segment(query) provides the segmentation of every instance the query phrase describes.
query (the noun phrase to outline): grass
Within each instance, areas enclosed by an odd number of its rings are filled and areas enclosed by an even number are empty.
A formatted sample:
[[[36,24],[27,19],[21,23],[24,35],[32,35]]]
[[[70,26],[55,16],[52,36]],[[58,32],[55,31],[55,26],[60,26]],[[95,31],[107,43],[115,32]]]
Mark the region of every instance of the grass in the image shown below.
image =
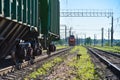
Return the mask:
[[[94,66],[94,65],[91,61],[91,59],[89,55],[87,54],[87,50],[83,47],[81,46],[77,46],[79,47],[75,47],[72,51],[80,50],[78,52],[78,54],[82,54],[81,55],[80,59],[78,59],[75,57],[73,58],[71,62],[70,62],[67,64],[71,67],[74,67],[75,69],[75,71],[71,74],[75,74],[77,76],[73,79],[76,80],[93,80],[98,79],[97,74],[95,74],[96,72]]]
[[[67,47],[69,46],[60,45],[56,45],[56,49],[68,48]]]
[[[118,53],[120,53],[120,47],[116,46],[111,47],[109,46],[103,46],[105,47],[98,46],[93,47],[95,48],[107,51]]]
[[[75,46],[70,52],[70,53],[74,53],[79,50],[78,46]]]
[[[87,51],[84,47],[80,46],[77,46],[73,48],[70,52],[71,54],[75,54],[73,53],[78,52],[78,54],[82,54],[81,55],[80,59],[76,59],[78,58],[75,56],[73,58],[72,57],[70,61],[66,63],[69,67],[72,67],[70,68],[74,70],[69,70],[69,73],[68,74],[74,75],[74,79],[72,80],[99,80],[99,79],[96,73],[94,66],[94,64],[93,64],[89,55],[87,52]],[[49,70],[58,63],[62,62],[63,60],[62,58],[58,57],[50,61],[45,63],[46,64],[43,64],[41,68],[38,69],[34,72],[29,75],[27,79],[26,77],[25,80],[34,79],[38,78],[36,77],[38,76],[42,76],[46,75]]]
[[[36,77],[38,76],[42,76],[46,75],[49,70],[58,63],[62,62],[63,61],[62,58],[58,57],[56,58],[55,58],[52,60],[43,64],[41,68],[37,69],[36,71],[31,73],[30,75],[25,78],[25,80],[34,79],[38,78]]]

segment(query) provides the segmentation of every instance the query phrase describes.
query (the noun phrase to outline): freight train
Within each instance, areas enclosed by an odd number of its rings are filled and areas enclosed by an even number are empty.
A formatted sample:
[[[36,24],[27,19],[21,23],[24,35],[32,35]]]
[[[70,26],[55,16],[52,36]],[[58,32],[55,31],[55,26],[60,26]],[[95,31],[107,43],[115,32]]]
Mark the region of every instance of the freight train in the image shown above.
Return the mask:
[[[69,42],[68,40],[69,44],[68,42],[69,46],[75,46],[75,39],[74,35],[70,35],[69,38]]]
[[[60,39],[60,32],[59,34],[60,29],[59,24],[60,20],[60,5],[59,0],[0,0],[0,59],[4,59],[6,56],[11,55],[16,62],[16,58],[19,60],[26,59],[24,58],[29,59],[33,57],[42,53],[42,50],[47,50],[48,55],[49,54],[56,49],[54,44],[51,43],[54,41],[56,41]],[[30,56],[32,57],[27,57]]]

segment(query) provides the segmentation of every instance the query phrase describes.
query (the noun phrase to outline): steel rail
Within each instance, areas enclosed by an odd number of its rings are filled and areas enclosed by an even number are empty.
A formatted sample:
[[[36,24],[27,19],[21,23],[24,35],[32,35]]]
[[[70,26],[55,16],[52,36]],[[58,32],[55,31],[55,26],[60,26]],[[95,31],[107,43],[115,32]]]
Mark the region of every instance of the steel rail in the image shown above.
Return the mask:
[[[115,65],[109,61],[105,58],[100,55],[96,52],[90,48],[87,49],[92,52],[95,56],[97,56],[100,60],[101,61],[106,65],[107,65],[110,70],[120,79],[120,68],[119,68]]]
[[[68,51],[73,47],[68,47],[70,48],[61,49],[58,51],[51,53],[51,55],[50,56],[46,55],[41,56],[36,58],[34,61],[34,63],[37,63],[38,62],[46,59],[57,55],[64,52]],[[16,70],[16,69],[15,65],[11,66],[10,66],[3,69],[0,69],[0,77],[4,76],[5,75],[6,75],[11,72],[15,72]],[[27,61],[23,63],[22,62],[20,67],[23,68],[24,68],[31,65],[30,62],[31,61]]]

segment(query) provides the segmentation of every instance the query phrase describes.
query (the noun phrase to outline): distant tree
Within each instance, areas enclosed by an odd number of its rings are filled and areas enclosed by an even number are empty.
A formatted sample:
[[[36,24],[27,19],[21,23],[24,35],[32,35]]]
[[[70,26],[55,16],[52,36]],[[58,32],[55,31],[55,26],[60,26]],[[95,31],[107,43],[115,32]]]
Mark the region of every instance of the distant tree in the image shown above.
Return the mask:
[[[109,43],[107,42],[106,41],[105,46],[109,46]]]
[[[85,39],[85,45],[91,45],[92,43],[92,39],[89,37]]]
[[[60,39],[60,40],[55,43],[61,45],[62,45],[66,42],[62,39]]]
[[[120,46],[120,42],[118,42],[117,41],[116,46]]]

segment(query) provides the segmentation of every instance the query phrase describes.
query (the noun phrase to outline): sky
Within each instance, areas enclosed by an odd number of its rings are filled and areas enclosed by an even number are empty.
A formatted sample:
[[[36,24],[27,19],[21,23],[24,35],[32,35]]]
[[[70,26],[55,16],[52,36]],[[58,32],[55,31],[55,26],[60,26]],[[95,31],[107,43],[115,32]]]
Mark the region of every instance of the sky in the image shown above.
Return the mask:
[[[108,39],[108,28],[111,28],[111,18],[105,17],[61,17],[60,20],[60,25],[66,25],[68,29],[71,27],[72,27],[72,32],[73,34],[78,36],[80,38],[84,38],[85,36],[84,37],[85,33],[87,38],[88,37],[94,38],[94,34],[95,34],[97,39],[101,39],[101,29],[103,26],[104,30],[104,38],[107,39]],[[62,11],[64,9],[73,9],[71,10],[80,9],[100,9],[98,10],[112,9],[114,14],[114,39],[120,39],[120,17],[119,19],[120,15],[120,0],[60,0],[60,10]],[[61,26],[61,38],[62,38],[66,37],[64,35],[65,33],[64,28],[65,27]],[[68,32],[70,30],[66,31]],[[68,34],[67,32],[67,37],[68,35]]]

